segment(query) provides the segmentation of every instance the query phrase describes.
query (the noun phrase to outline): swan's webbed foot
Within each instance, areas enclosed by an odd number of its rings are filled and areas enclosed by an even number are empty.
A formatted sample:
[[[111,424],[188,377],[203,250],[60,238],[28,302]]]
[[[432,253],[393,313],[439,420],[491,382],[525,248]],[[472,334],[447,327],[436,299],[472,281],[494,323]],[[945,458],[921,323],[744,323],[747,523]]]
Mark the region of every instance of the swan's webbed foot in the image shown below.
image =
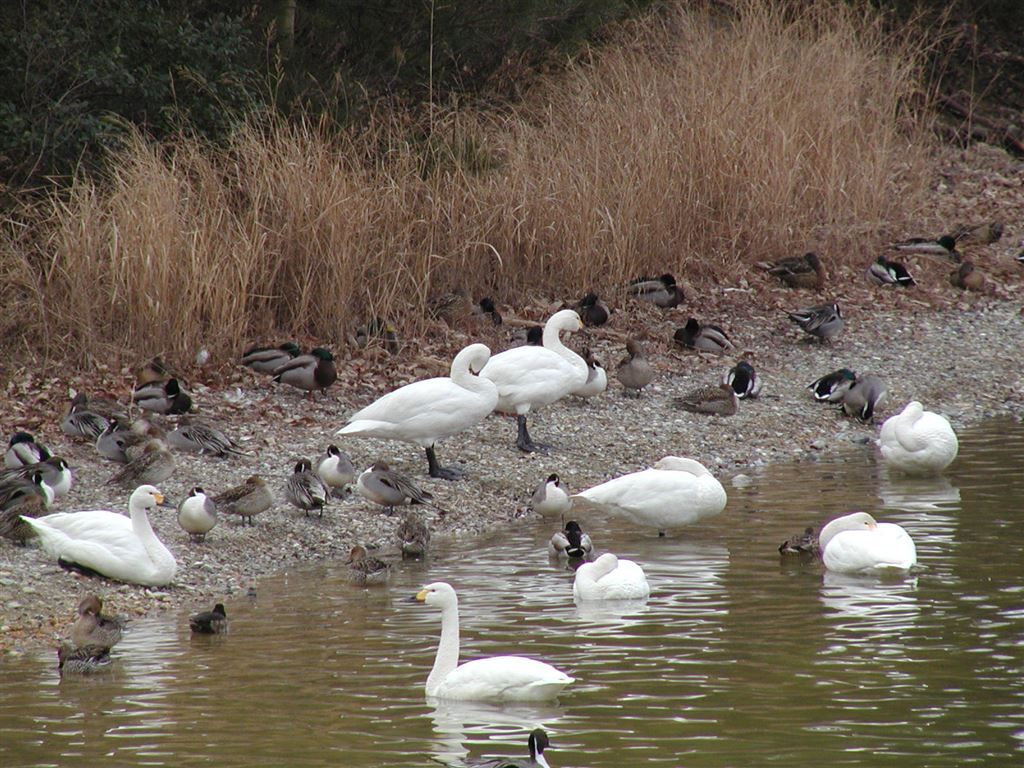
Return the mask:
[[[430,477],[451,481],[455,481],[463,479],[464,475],[463,471],[454,467],[444,467],[440,466],[437,460],[434,448],[435,447],[431,446],[426,449],[426,454],[428,461],[428,473]]]

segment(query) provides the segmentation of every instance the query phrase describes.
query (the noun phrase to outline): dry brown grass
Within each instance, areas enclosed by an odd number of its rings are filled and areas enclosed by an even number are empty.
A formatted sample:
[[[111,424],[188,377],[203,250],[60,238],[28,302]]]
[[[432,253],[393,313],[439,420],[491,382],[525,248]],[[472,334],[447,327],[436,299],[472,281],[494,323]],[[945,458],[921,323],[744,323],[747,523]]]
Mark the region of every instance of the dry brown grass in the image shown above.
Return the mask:
[[[230,355],[250,340],[300,333],[338,345],[357,323],[372,315],[387,316],[409,332],[420,330],[428,297],[455,287],[515,303],[525,293],[576,298],[586,288],[608,289],[638,274],[671,271],[693,283],[733,276],[741,264],[824,246],[834,261],[843,258],[838,248],[911,213],[920,200],[924,154],[920,121],[906,105],[921,102],[920,49],[886,34],[878,18],[827,1],[790,16],[750,0],[729,20],[682,10],[623,28],[617,41],[535,88],[523,104],[502,114],[436,113],[426,141],[401,114],[382,117],[350,134],[331,135],[311,124],[245,127],[226,150],[187,139],[159,148],[138,139],[113,159],[110,176],[101,183],[85,178],[11,219],[0,240],[0,297],[9,311],[0,332],[4,345],[87,362],[121,352],[138,358],[158,352],[183,359],[201,346]]]

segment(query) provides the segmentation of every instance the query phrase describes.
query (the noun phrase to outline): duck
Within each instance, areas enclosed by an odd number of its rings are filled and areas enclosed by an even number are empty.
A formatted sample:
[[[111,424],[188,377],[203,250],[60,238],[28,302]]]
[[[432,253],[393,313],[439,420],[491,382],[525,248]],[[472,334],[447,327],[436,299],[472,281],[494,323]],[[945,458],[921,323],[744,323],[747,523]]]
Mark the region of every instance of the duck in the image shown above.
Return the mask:
[[[27,432],[20,431],[14,433],[9,441],[9,446],[4,455],[4,466],[8,468],[13,469],[28,465],[37,464],[49,458],[52,454],[44,445],[37,443],[33,435]]]
[[[791,288],[806,288],[821,289],[824,285],[826,278],[826,271],[820,258],[815,252],[807,252],[803,256],[787,258],[780,261],[765,265],[768,273],[780,279],[782,283]]]
[[[582,356],[586,363],[588,368],[587,380],[584,384],[573,389],[570,393],[573,397],[588,398],[601,394],[607,389],[607,375],[599,360],[594,356],[589,348],[584,348]]]
[[[191,410],[193,405],[190,395],[182,389],[177,378],[171,378],[163,380],[151,381],[137,385],[133,392],[132,400],[141,409],[164,415],[174,415],[187,413]]]
[[[428,549],[431,535],[428,527],[416,512],[409,510],[396,528],[396,536],[403,558],[416,558],[423,557]]]
[[[467,768],[549,768],[549,764],[544,757],[543,753],[550,745],[549,738],[543,728],[536,728],[529,734],[528,741],[529,758],[470,759],[466,763]]]
[[[565,524],[564,529],[553,534],[549,542],[548,550],[550,555],[556,557],[566,557],[574,559],[585,558],[593,552],[592,540],[587,534],[583,532],[578,522],[571,520]]]
[[[503,324],[503,320],[502,316],[496,307],[494,300],[490,297],[485,297],[480,299],[473,311],[485,317],[489,318],[494,326],[499,326]]]
[[[244,524],[253,525],[252,517],[270,508],[274,502],[273,494],[263,479],[256,475],[248,477],[241,485],[235,486],[213,497],[213,501],[217,508],[218,512],[237,515],[242,518]]]
[[[273,371],[273,375],[276,382],[286,384],[305,391],[311,396],[313,392],[318,390],[324,393],[335,381],[337,377],[337,371],[333,354],[324,347],[315,347],[307,354],[299,355],[284,363]]]
[[[58,672],[62,676],[69,674],[79,674],[86,675],[102,671],[111,665],[112,660],[108,649],[96,646],[76,647],[73,643],[63,642],[58,648]]]
[[[441,610],[441,634],[433,667],[425,683],[425,693],[429,697],[445,700],[495,701],[540,701],[554,699],[568,686],[574,683],[575,679],[545,662],[527,657],[505,655],[480,658],[459,664],[459,619],[457,594],[453,587],[444,581],[425,585],[415,596],[414,600]]]
[[[573,587],[573,597],[576,602],[598,600],[622,600],[645,599],[650,596],[650,588],[642,567],[633,561],[619,558],[611,553],[604,553],[591,562],[582,564],[576,569]]]
[[[90,396],[83,392],[79,392],[72,399],[69,405],[68,414],[85,411],[99,416],[108,422],[128,423],[129,419],[125,408],[113,398],[102,396]]]
[[[390,576],[390,565],[379,558],[368,555],[366,548],[361,544],[356,544],[351,549],[348,557],[345,562],[348,566],[348,578],[350,582],[359,585],[371,585],[385,583]]]
[[[95,449],[100,456],[111,461],[124,464],[129,461],[126,450],[129,441],[135,442],[146,438],[123,428],[119,422],[111,422],[95,440]]]
[[[627,357],[621,360],[616,369],[616,376],[623,387],[625,396],[639,397],[642,391],[654,378],[654,369],[647,360],[645,350],[641,342],[635,339],[629,339],[626,344]]]
[[[360,347],[367,347],[374,340],[379,340],[386,351],[393,356],[401,349],[396,328],[389,322],[379,317],[372,317],[366,325],[357,329],[355,335],[356,344]]]
[[[42,470],[34,468],[29,469],[9,470],[3,473],[0,483],[0,510],[12,511],[23,505],[30,497],[38,497],[43,505],[44,509],[48,509],[56,498],[53,489],[46,481],[46,477]]]
[[[22,517],[38,517],[46,515],[48,511],[48,503],[43,491],[29,482],[19,486],[0,488],[0,536],[9,540],[23,547],[32,535],[32,530]]]
[[[701,464],[693,459],[667,455],[655,463],[654,467],[618,477],[575,494],[572,498],[581,498],[638,525],[655,528],[662,537],[667,530],[690,524],[704,518],[719,514],[725,507],[727,499],[726,493],[720,482]]]
[[[518,431],[516,445],[521,452],[533,452],[546,447],[534,443],[527,430],[527,415],[532,409],[555,402],[586,382],[588,367],[584,359],[563,345],[559,337],[560,331],[573,332],[582,329],[582,322],[575,310],[565,309],[553,314],[545,324],[542,347],[526,346],[513,348],[490,357],[479,376],[494,382],[498,390],[497,412],[516,414]]]
[[[824,526],[818,536],[824,564],[827,570],[843,573],[875,573],[889,570],[906,571],[915,566],[917,561],[915,544],[905,529],[898,525],[890,523],[877,523],[871,515],[865,512],[855,512],[835,519]]]
[[[723,376],[722,383],[730,386],[739,399],[756,399],[762,391],[763,381],[757,374],[753,366],[742,359]]]
[[[327,448],[324,455],[318,463],[316,471],[319,478],[334,496],[343,496],[347,487],[355,482],[356,477],[354,464],[349,456],[332,443]]]
[[[989,284],[987,277],[972,261],[963,261],[959,266],[950,273],[949,278],[950,284],[957,288],[967,291],[980,292],[984,292],[988,290]]]
[[[631,282],[628,289],[633,296],[639,299],[653,304],[664,309],[674,308],[684,301],[685,297],[683,289],[677,285],[676,280],[672,274],[666,273],[657,278],[639,278]]]
[[[956,247],[958,243],[953,235],[944,235],[937,238],[931,238],[915,237],[900,241],[892,244],[891,248],[903,252],[938,256],[956,263],[961,262],[961,256]]]
[[[681,397],[674,398],[673,403],[687,412],[720,416],[732,416],[738,412],[738,397],[732,385],[726,382],[722,382],[716,385],[707,385],[698,388]]]
[[[242,354],[240,361],[242,365],[249,368],[255,372],[270,375],[283,365],[302,354],[300,347],[295,342],[289,341],[283,343],[276,347],[258,346],[251,347]]]
[[[311,510],[316,510],[321,518],[329,495],[329,491],[317,474],[313,472],[311,462],[306,459],[300,459],[294,466],[293,472],[288,478],[285,489],[285,497],[294,506],[304,511],[306,517]]]
[[[1004,227],[1003,222],[993,221],[975,225],[964,225],[957,228],[952,235],[958,245],[961,243],[986,245],[998,242],[1003,235]]]
[[[889,260],[883,255],[879,255],[876,260],[872,262],[867,271],[868,280],[881,285],[895,285],[903,287],[909,287],[917,285],[906,266],[901,263]]]
[[[884,399],[887,392],[884,382],[877,376],[869,374],[857,377],[856,381],[843,393],[841,402],[843,411],[847,416],[856,418],[864,424],[872,421],[875,411]]]
[[[683,347],[717,354],[721,354],[735,346],[723,329],[713,324],[701,324],[696,318],[690,317],[685,326],[676,330],[674,334],[674,341]]]
[[[124,620],[102,614],[103,601],[98,595],[90,594],[81,599],[76,608],[77,619],[71,630],[71,642],[76,647],[92,646],[109,650],[122,639],[124,627]]]
[[[150,485],[163,482],[173,474],[176,466],[175,460],[163,441],[157,438],[150,438],[143,445],[141,454],[132,459],[107,480],[107,484],[117,484],[129,487],[142,484]]]
[[[82,408],[78,410],[71,410],[63,417],[60,426],[62,432],[70,437],[83,437],[94,442],[111,424],[110,420],[94,412]]]
[[[388,514],[392,514],[395,506],[410,504],[424,504],[434,506],[432,494],[420,488],[407,476],[390,468],[388,464],[382,461],[377,461],[361,473],[356,482],[357,492],[365,498],[384,507]]]
[[[790,319],[808,334],[824,341],[829,341],[837,335],[844,327],[844,321],[838,303],[819,305],[786,313]]]
[[[546,516],[562,515],[571,508],[571,501],[557,473],[550,473],[547,478],[536,486],[530,499],[530,508],[539,514]]]
[[[229,623],[223,603],[217,603],[210,611],[203,611],[193,615],[188,619],[191,632],[197,634],[227,634],[229,629]]]
[[[0,488],[10,483],[26,482],[36,485],[36,490],[42,493],[43,486],[50,492],[47,501],[47,507],[56,499],[61,498],[69,492],[73,483],[73,474],[66,460],[58,456],[51,456],[43,461],[35,464],[30,464],[0,472]],[[38,483],[34,480],[37,473],[42,477]]]
[[[52,514],[38,519],[21,517],[36,533],[44,550],[61,564],[77,566],[114,580],[148,586],[165,586],[173,580],[177,570],[177,564],[173,555],[159,539],[151,527],[147,514],[164,502],[164,495],[155,487],[145,483],[134,490],[129,499],[129,516],[104,510]]]
[[[425,449],[429,476],[446,480],[456,480],[463,476],[463,472],[451,467],[443,467],[438,463],[435,451],[436,442],[457,434],[477,424],[493,411],[498,402],[498,388],[493,381],[473,372],[484,369],[491,356],[490,350],[485,344],[475,343],[463,348],[452,361],[449,376],[417,381],[386,394],[350,417],[349,422],[336,434],[399,440],[414,443]]]
[[[580,299],[576,306],[576,309],[584,325],[588,327],[596,327],[606,324],[610,316],[610,311],[606,304],[600,299],[596,293],[589,292]]]
[[[815,400],[819,401],[840,402],[846,391],[855,383],[857,376],[855,372],[847,368],[842,368],[823,376],[806,386],[810,390]]]
[[[910,401],[900,413],[892,416],[883,423],[878,441],[880,452],[887,464],[907,474],[938,474],[952,463],[958,453],[958,438],[949,421],[943,416],[931,411],[926,411],[920,401]]]
[[[190,541],[198,543],[205,541],[205,537],[216,525],[218,520],[216,503],[207,495],[201,486],[196,486],[191,488],[187,496],[180,501],[177,510],[177,520],[180,527],[190,536]]]
[[[820,554],[820,549],[818,536],[814,532],[813,527],[807,526],[802,534],[795,534],[781,544],[778,549],[780,555],[787,556],[793,555],[805,557],[818,557]]]
[[[167,434],[167,441],[171,446],[181,450],[206,454],[222,457],[248,455],[245,451],[231,438],[218,428],[204,420],[190,417],[183,417],[178,423],[175,429]]]

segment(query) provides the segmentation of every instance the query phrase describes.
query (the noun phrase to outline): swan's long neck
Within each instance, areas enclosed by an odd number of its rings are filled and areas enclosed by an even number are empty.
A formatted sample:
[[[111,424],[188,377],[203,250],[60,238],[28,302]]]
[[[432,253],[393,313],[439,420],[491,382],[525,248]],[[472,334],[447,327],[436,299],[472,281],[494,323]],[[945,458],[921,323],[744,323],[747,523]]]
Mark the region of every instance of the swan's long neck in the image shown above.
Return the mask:
[[[438,689],[448,675],[455,670],[458,664],[460,642],[458,606],[455,604],[446,606],[442,610],[441,621],[442,625],[440,639],[434,664],[426,683],[426,695],[433,695]]]
[[[573,367],[580,379],[580,383],[584,383],[588,380],[589,367],[582,357],[564,345],[561,341],[559,334],[562,329],[557,325],[545,325],[542,338],[543,346],[559,355]]]
[[[160,568],[174,563],[174,557],[156,535],[150,523],[145,509],[131,505],[130,514],[133,531],[141,543],[155,568]]]
[[[476,358],[468,356],[462,359],[458,354],[451,365],[450,378],[452,382],[474,394],[485,395],[496,390],[496,386],[492,381],[473,374],[470,368]]]

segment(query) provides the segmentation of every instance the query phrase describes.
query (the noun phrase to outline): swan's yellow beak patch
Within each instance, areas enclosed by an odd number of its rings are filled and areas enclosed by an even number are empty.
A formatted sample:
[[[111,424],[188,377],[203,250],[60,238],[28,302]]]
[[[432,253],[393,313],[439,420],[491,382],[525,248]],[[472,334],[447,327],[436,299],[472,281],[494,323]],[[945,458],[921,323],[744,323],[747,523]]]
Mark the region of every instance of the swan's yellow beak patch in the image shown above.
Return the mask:
[[[157,504],[162,504],[164,501],[164,497],[162,493],[158,492],[154,494],[155,501],[156,499]]]
[[[415,600],[421,602],[425,602],[426,598],[430,591],[424,588],[419,591],[415,596]]]

